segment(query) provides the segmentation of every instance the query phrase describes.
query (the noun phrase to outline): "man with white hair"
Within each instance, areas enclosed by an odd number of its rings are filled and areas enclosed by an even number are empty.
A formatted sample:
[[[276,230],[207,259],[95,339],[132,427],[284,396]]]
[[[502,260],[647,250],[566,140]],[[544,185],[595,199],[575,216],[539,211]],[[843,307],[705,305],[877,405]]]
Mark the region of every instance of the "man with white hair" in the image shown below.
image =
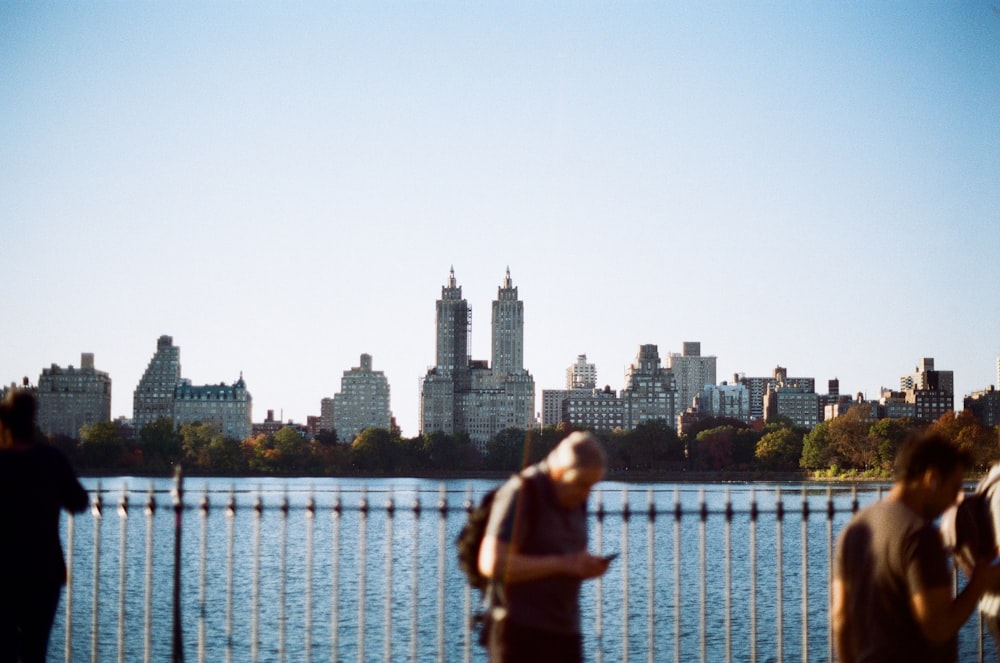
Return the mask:
[[[592,433],[576,432],[562,440],[546,458],[512,478],[499,489],[494,500],[478,559],[480,572],[490,580],[489,594],[490,600],[488,647],[491,663],[578,663],[583,660],[578,593],[582,581],[602,575],[607,571],[611,559],[591,555],[587,549],[587,500],[593,486],[603,478],[607,459],[600,442]]]

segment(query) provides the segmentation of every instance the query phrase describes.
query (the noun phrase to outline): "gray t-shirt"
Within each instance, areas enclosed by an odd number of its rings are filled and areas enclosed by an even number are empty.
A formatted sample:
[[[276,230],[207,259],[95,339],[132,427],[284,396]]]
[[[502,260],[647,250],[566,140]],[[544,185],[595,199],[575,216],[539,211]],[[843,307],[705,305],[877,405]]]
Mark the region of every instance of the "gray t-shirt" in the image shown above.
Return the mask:
[[[956,638],[941,646],[934,646],[925,638],[912,613],[911,598],[914,594],[950,585],[951,573],[938,529],[901,502],[883,500],[859,512],[838,537],[833,575],[845,583],[847,593],[846,598],[847,629],[855,646],[855,660],[859,663],[951,662],[957,659]]]
[[[523,555],[561,554],[577,552],[587,548],[587,522],[586,503],[570,511],[558,505],[553,485],[543,461],[509,480],[497,492],[485,533],[505,542],[516,544]],[[493,585],[494,618],[508,618],[511,623],[566,634],[580,634],[579,595],[581,580],[568,576],[560,575],[525,582]]]

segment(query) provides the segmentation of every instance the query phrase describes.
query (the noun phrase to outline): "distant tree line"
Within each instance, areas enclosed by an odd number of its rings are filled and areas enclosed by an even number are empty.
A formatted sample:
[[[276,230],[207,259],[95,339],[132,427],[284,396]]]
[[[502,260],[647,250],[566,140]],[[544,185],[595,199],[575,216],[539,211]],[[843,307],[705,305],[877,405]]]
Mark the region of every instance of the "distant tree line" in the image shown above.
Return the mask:
[[[137,435],[117,422],[101,422],[82,428],[80,440],[57,436],[48,440],[63,450],[78,469],[166,475],[179,463],[189,472],[226,475],[265,474],[331,476],[356,474],[399,475],[430,473],[513,472],[544,457],[572,429],[566,426],[503,430],[479,451],[464,432],[453,434],[435,432],[409,438],[382,428],[367,428],[350,441],[339,441],[334,431],[307,438],[297,427],[284,427],[273,434],[238,440],[225,436],[215,424],[191,423],[176,428],[170,419],[161,419],[142,428]],[[735,419],[706,419],[682,436],[663,420],[645,423],[632,430],[603,434],[611,474],[702,471],[707,472],[804,472],[814,476],[890,476],[897,449],[907,436],[930,427],[944,433],[973,454],[981,471],[1000,459],[1000,430],[985,428],[971,412],[949,413],[932,423],[908,419],[870,419],[861,408],[855,408],[808,431],[781,417],[756,427]]]

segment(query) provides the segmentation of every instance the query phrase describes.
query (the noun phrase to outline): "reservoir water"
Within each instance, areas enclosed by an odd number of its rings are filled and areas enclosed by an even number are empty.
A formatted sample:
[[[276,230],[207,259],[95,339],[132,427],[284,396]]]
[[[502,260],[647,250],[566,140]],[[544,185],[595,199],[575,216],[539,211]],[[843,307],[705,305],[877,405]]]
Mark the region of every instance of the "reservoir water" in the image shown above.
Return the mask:
[[[490,480],[193,478],[185,480],[180,556],[183,647],[185,661],[486,661],[483,650],[468,640],[467,615],[479,605],[457,567],[454,540],[465,519],[464,507],[498,483]],[[586,582],[581,601],[588,661],[826,661],[830,657],[827,616],[830,543],[849,518],[853,499],[863,506],[877,499],[884,486],[806,483],[603,483],[591,499],[591,550],[621,553],[601,582]],[[175,520],[171,505],[172,480],[121,477],[82,480],[90,492],[102,495],[101,518],[89,511],[72,522],[72,594],[64,597],[50,643],[49,661],[113,661],[172,660]],[[962,661],[978,660],[980,639],[973,619],[961,635]],[[68,649],[65,610],[70,599],[72,616]],[[988,637],[986,659],[996,658]],[[71,531],[63,518],[64,546]],[[126,510],[118,508],[123,494],[129,499]]]

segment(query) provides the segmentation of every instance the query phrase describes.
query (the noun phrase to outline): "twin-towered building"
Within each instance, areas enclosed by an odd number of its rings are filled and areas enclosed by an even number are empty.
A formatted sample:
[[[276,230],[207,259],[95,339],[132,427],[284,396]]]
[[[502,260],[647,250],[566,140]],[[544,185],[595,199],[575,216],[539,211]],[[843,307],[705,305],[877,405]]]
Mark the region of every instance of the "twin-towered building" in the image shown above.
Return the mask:
[[[600,431],[631,429],[648,421],[663,420],[682,431],[685,418],[720,417],[748,421],[781,415],[808,429],[859,404],[871,408],[873,417],[911,417],[932,422],[954,408],[954,373],[935,369],[933,358],[923,358],[913,372],[900,377],[900,391],[884,389],[878,402],[839,395],[839,381],[831,379],[828,395],[816,394],[814,378],[790,377],[780,365],[767,377],[734,376],[733,382],[716,384],[716,356],[702,356],[700,342],[684,342],[682,354],[669,353],[663,366],[657,345],[642,344],[625,377],[625,387],[620,392],[598,386],[596,366],[583,353],[566,370],[566,389],[542,391],[542,425],[563,424]],[[492,303],[491,360],[475,360],[470,355],[471,310],[452,269],[436,304],[436,361],[423,378],[420,391],[420,432],[467,433],[480,448],[504,429],[536,426],[534,378],[524,366],[524,307],[508,269]],[[216,423],[227,436],[242,440],[252,434],[252,399],[242,375],[233,384],[195,385],[181,376],[180,350],[166,334],[158,339],[156,351],[133,394],[133,426],[137,430],[161,418],[171,418],[177,427],[190,422]],[[80,368],[52,366],[43,370],[38,383],[39,425],[43,433],[77,437],[82,426],[111,419],[111,377],[95,368],[93,354],[83,353]],[[343,373],[340,393],[322,400],[317,429],[335,430],[341,442],[350,442],[364,427],[395,428],[390,407],[390,388],[384,373],[373,369],[371,355],[361,354],[360,365]],[[1000,419],[1000,397],[993,387],[968,397],[964,405],[990,426]]]
[[[471,323],[471,310],[456,280],[453,267],[436,306],[436,364],[428,370],[421,387],[421,433],[439,432],[450,434],[465,431],[473,443],[482,449],[492,437],[507,428],[528,429],[534,422],[534,380],[523,364],[524,348],[524,309],[508,270],[492,305],[492,361],[473,360],[469,352],[469,338]]]

